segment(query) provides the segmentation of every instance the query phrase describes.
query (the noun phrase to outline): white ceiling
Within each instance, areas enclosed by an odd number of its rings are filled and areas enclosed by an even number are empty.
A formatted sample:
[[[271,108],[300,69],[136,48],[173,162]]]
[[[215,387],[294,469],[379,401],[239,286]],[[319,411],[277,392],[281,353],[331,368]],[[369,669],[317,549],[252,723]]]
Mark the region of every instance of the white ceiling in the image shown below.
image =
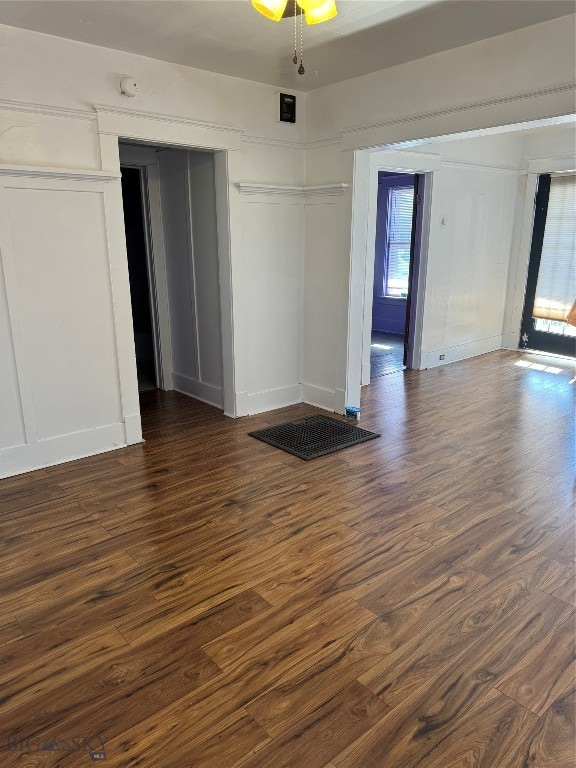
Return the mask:
[[[293,19],[271,22],[254,10],[249,0],[0,0],[0,23],[28,29],[202,69],[293,89],[308,90],[421,58],[429,55],[573,13],[575,8],[573,0],[337,0],[339,15],[331,22],[304,28],[304,60],[306,75],[299,76],[292,62],[294,47]]]

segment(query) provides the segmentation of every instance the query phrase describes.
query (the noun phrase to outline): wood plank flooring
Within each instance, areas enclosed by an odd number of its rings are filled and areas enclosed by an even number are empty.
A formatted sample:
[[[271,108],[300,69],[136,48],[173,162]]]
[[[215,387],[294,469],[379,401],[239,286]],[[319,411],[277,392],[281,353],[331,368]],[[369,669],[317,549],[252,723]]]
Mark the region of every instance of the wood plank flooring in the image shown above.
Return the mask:
[[[562,360],[543,361],[556,371],[515,365],[543,359],[517,353],[499,352],[434,370],[389,374],[364,390],[361,426],[383,433],[380,439],[306,463],[247,436],[249,431],[316,412],[306,404],[236,421],[177,393],[142,394],[145,444],[0,481],[0,767],[47,768],[93,764],[91,755],[116,768],[571,768],[575,763],[576,632],[574,458],[572,369]]]

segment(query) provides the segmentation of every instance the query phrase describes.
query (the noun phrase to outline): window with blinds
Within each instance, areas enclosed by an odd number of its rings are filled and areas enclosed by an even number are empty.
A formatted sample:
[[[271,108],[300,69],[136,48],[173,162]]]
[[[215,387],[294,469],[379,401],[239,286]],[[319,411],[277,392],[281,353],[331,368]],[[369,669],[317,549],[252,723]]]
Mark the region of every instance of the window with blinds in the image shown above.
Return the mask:
[[[553,176],[550,183],[550,190],[542,250],[536,288],[536,293],[532,315],[538,320],[547,322],[547,328],[540,329],[555,332],[554,325],[564,323],[576,297],[576,174]],[[537,330],[545,323],[537,323]]]
[[[384,283],[385,295],[391,297],[407,297],[408,287],[414,192],[413,188],[401,187],[395,187],[389,190],[387,240],[387,256]]]

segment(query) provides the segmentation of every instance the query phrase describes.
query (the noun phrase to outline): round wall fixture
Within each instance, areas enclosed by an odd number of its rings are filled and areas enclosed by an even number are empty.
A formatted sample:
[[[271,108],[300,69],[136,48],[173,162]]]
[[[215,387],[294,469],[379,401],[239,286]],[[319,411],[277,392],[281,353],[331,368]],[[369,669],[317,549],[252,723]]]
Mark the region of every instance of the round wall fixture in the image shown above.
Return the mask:
[[[121,95],[125,97],[130,98],[135,97],[139,91],[139,87],[136,81],[132,77],[127,75],[122,75],[119,82],[119,87]]]

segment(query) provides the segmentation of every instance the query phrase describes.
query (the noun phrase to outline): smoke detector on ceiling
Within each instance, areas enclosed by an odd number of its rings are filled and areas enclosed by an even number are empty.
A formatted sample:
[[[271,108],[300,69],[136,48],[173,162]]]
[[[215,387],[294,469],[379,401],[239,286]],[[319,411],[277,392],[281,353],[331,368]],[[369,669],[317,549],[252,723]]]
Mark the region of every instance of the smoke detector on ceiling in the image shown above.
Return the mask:
[[[119,84],[119,89],[121,95],[127,98],[131,98],[136,96],[139,92],[139,87],[136,81],[132,77],[127,75],[123,75],[120,79]]]

